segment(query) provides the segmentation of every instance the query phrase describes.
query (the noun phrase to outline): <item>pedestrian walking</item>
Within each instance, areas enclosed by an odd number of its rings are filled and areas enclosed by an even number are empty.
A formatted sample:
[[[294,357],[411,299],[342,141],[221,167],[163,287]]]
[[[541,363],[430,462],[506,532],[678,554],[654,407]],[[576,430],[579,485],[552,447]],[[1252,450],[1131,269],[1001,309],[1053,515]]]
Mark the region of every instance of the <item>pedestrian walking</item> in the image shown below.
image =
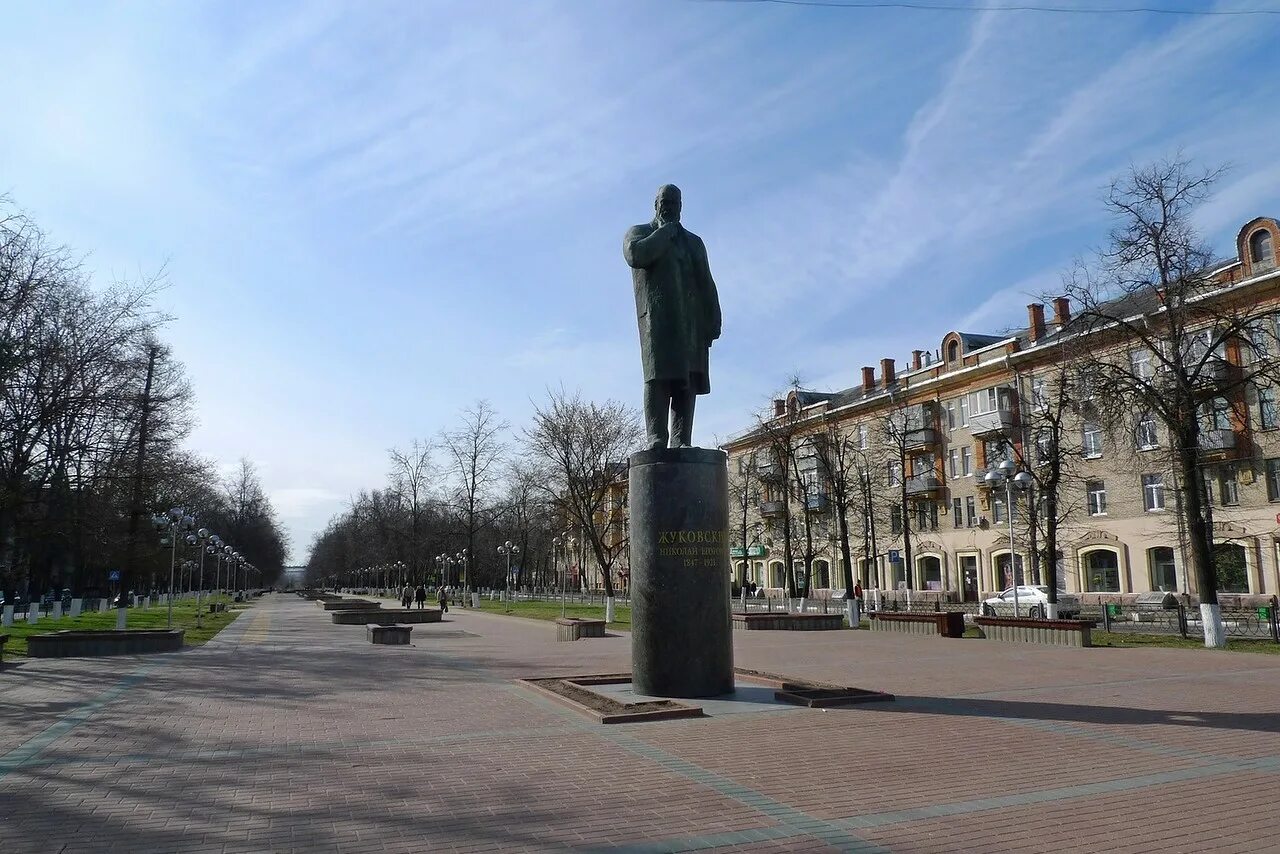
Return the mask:
[[[448,609],[449,595],[446,587],[442,585],[438,591],[438,603],[441,609],[442,613],[448,613]]]
[[[411,607],[413,593],[411,588],[406,584],[401,591],[400,600],[403,608],[407,609]]]
[[[860,613],[863,609],[863,589],[860,582],[855,582],[853,593],[853,598],[857,602]]]
[[[420,583],[415,590],[415,604],[420,609],[425,609],[427,598],[427,593],[424,584]]]

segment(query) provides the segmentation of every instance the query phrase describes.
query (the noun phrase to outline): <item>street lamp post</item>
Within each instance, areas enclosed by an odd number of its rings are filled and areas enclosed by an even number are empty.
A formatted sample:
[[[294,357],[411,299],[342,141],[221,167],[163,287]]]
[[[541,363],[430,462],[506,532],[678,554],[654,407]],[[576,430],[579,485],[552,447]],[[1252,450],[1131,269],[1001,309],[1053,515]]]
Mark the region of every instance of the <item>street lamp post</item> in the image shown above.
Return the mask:
[[[1012,460],[1006,459],[986,474],[985,480],[990,487],[997,488],[1003,485],[1006,492],[1006,513],[1008,518],[1010,550],[1009,556],[1015,613],[1015,618],[1020,617],[1019,584],[1019,576],[1015,543],[1013,491],[1015,487],[1022,493],[1030,487],[1032,480],[1030,473],[1023,471],[1015,473],[1017,466]]]
[[[510,603],[510,592],[511,560],[513,555],[519,555],[519,547],[512,544],[511,541],[507,541],[496,549],[500,556],[505,555],[506,559],[506,575],[504,583],[504,601]]]
[[[194,524],[194,519],[181,508],[174,507],[169,510],[167,515],[157,514],[152,518],[157,530],[162,531],[168,526],[171,549],[171,559],[168,600],[168,627],[172,629],[172,611],[174,587],[174,579],[176,559],[176,548],[179,530],[188,531]]]

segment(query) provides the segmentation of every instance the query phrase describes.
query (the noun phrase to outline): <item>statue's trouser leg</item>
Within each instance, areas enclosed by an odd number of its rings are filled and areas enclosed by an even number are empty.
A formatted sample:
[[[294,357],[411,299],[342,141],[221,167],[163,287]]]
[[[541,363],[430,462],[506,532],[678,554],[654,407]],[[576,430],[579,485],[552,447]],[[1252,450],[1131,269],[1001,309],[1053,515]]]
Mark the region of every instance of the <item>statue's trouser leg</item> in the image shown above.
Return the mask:
[[[644,386],[643,405],[647,440],[650,448],[661,448],[666,446],[668,441],[667,416],[671,403],[670,383],[662,380],[647,381]]]
[[[685,384],[673,391],[671,401],[671,434],[676,443],[675,447],[692,447],[692,427],[697,394],[689,384]]]

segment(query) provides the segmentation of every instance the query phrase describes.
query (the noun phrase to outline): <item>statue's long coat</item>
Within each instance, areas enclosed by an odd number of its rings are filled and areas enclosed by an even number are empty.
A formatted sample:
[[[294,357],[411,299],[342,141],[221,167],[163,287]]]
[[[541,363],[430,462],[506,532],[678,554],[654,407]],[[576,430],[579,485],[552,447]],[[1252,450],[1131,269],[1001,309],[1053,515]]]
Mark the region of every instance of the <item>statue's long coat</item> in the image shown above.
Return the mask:
[[[709,394],[708,350],[721,331],[721,314],[716,287],[711,275],[705,247],[701,238],[682,227],[670,240],[657,233],[658,225],[651,222],[630,228],[624,239],[624,258],[632,268],[638,325],[645,382],[660,380],[687,382],[697,394]]]

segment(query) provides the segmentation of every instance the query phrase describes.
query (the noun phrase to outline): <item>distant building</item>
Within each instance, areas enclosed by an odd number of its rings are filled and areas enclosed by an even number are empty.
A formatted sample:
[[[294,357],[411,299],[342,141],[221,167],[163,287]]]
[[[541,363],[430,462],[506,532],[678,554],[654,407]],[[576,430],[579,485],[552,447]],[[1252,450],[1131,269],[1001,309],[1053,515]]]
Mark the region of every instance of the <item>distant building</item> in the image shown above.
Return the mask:
[[[774,420],[788,418],[814,430],[833,422],[867,452],[867,466],[877,465],[871,521],[861,508],[849,518],[855,575],[867,588],[910,588],[941,599],[974,601],[1008,587],[1017,571],[1027,583],[1039,583],[1027,555],[1028,531],[1015,529],[1016,546],[1011,554],[1004,490],[988,488],[983,475],[1003,459],[1035,460],[1036,437],[1027,434],[1043,375],[1063,362],[1057,334],[1071,322],[1071,302],[1059,297],[1047,317],[1044,305],[1029,305],[1027,329],[1007,335],[948,332],[936,350],[917,350],[901,373],[892,358],[862,369],[861,384],[833,393],[798,391],[775,403]],[[1185,541],[1177,525],[1179,485],[1169,463],[1164,429],[1136,414],[1132,437],[1108,436],[1081,411],[1072,425],[1083,449],[1075,480],[1065,487],[1077,509],[1066,521],[1057,556],[1060,586],[1086,594],[1127,594],[1158,590],[1195,592],[1195,574],[1186,572]],[[1206,402],[1201,449],[1218,553],[1231,571],[1219,572],[1221,593],[1271,595],[1280,590],[1280,405],[1275,388],[1249,386]],[[785,512],[799,524],[809,518],[816,533],[810,595],[844,586],[830,494],[811,455],[801,463],[800,477],[809,483],[803,503],[781,493],[764,431],[753,427],[726,444],[731,476],[755,472],[747,541],[730,525],[738,540],[732,552],[735,580],[778,591],[785,585],[780,523]],[[1259,217],[1240,229],[1235,256],[1214,266],[1210,279],[1255,304],[1280,306],[1279,226],[1274,219]],[[879,427],[895,416],[907,433],[901,462],[875,453]],[[905,477],[912,564],[889,562],[889,552],[904,553],[901,511],[892,508]],[[1214,355],[1226,372],[1239,365],[1240,351],[1229,347]],[[867,521],[878,524],[875,553],[868,548]],[[1133,354],[1133,371],[1148,370],[1140,352]]]

